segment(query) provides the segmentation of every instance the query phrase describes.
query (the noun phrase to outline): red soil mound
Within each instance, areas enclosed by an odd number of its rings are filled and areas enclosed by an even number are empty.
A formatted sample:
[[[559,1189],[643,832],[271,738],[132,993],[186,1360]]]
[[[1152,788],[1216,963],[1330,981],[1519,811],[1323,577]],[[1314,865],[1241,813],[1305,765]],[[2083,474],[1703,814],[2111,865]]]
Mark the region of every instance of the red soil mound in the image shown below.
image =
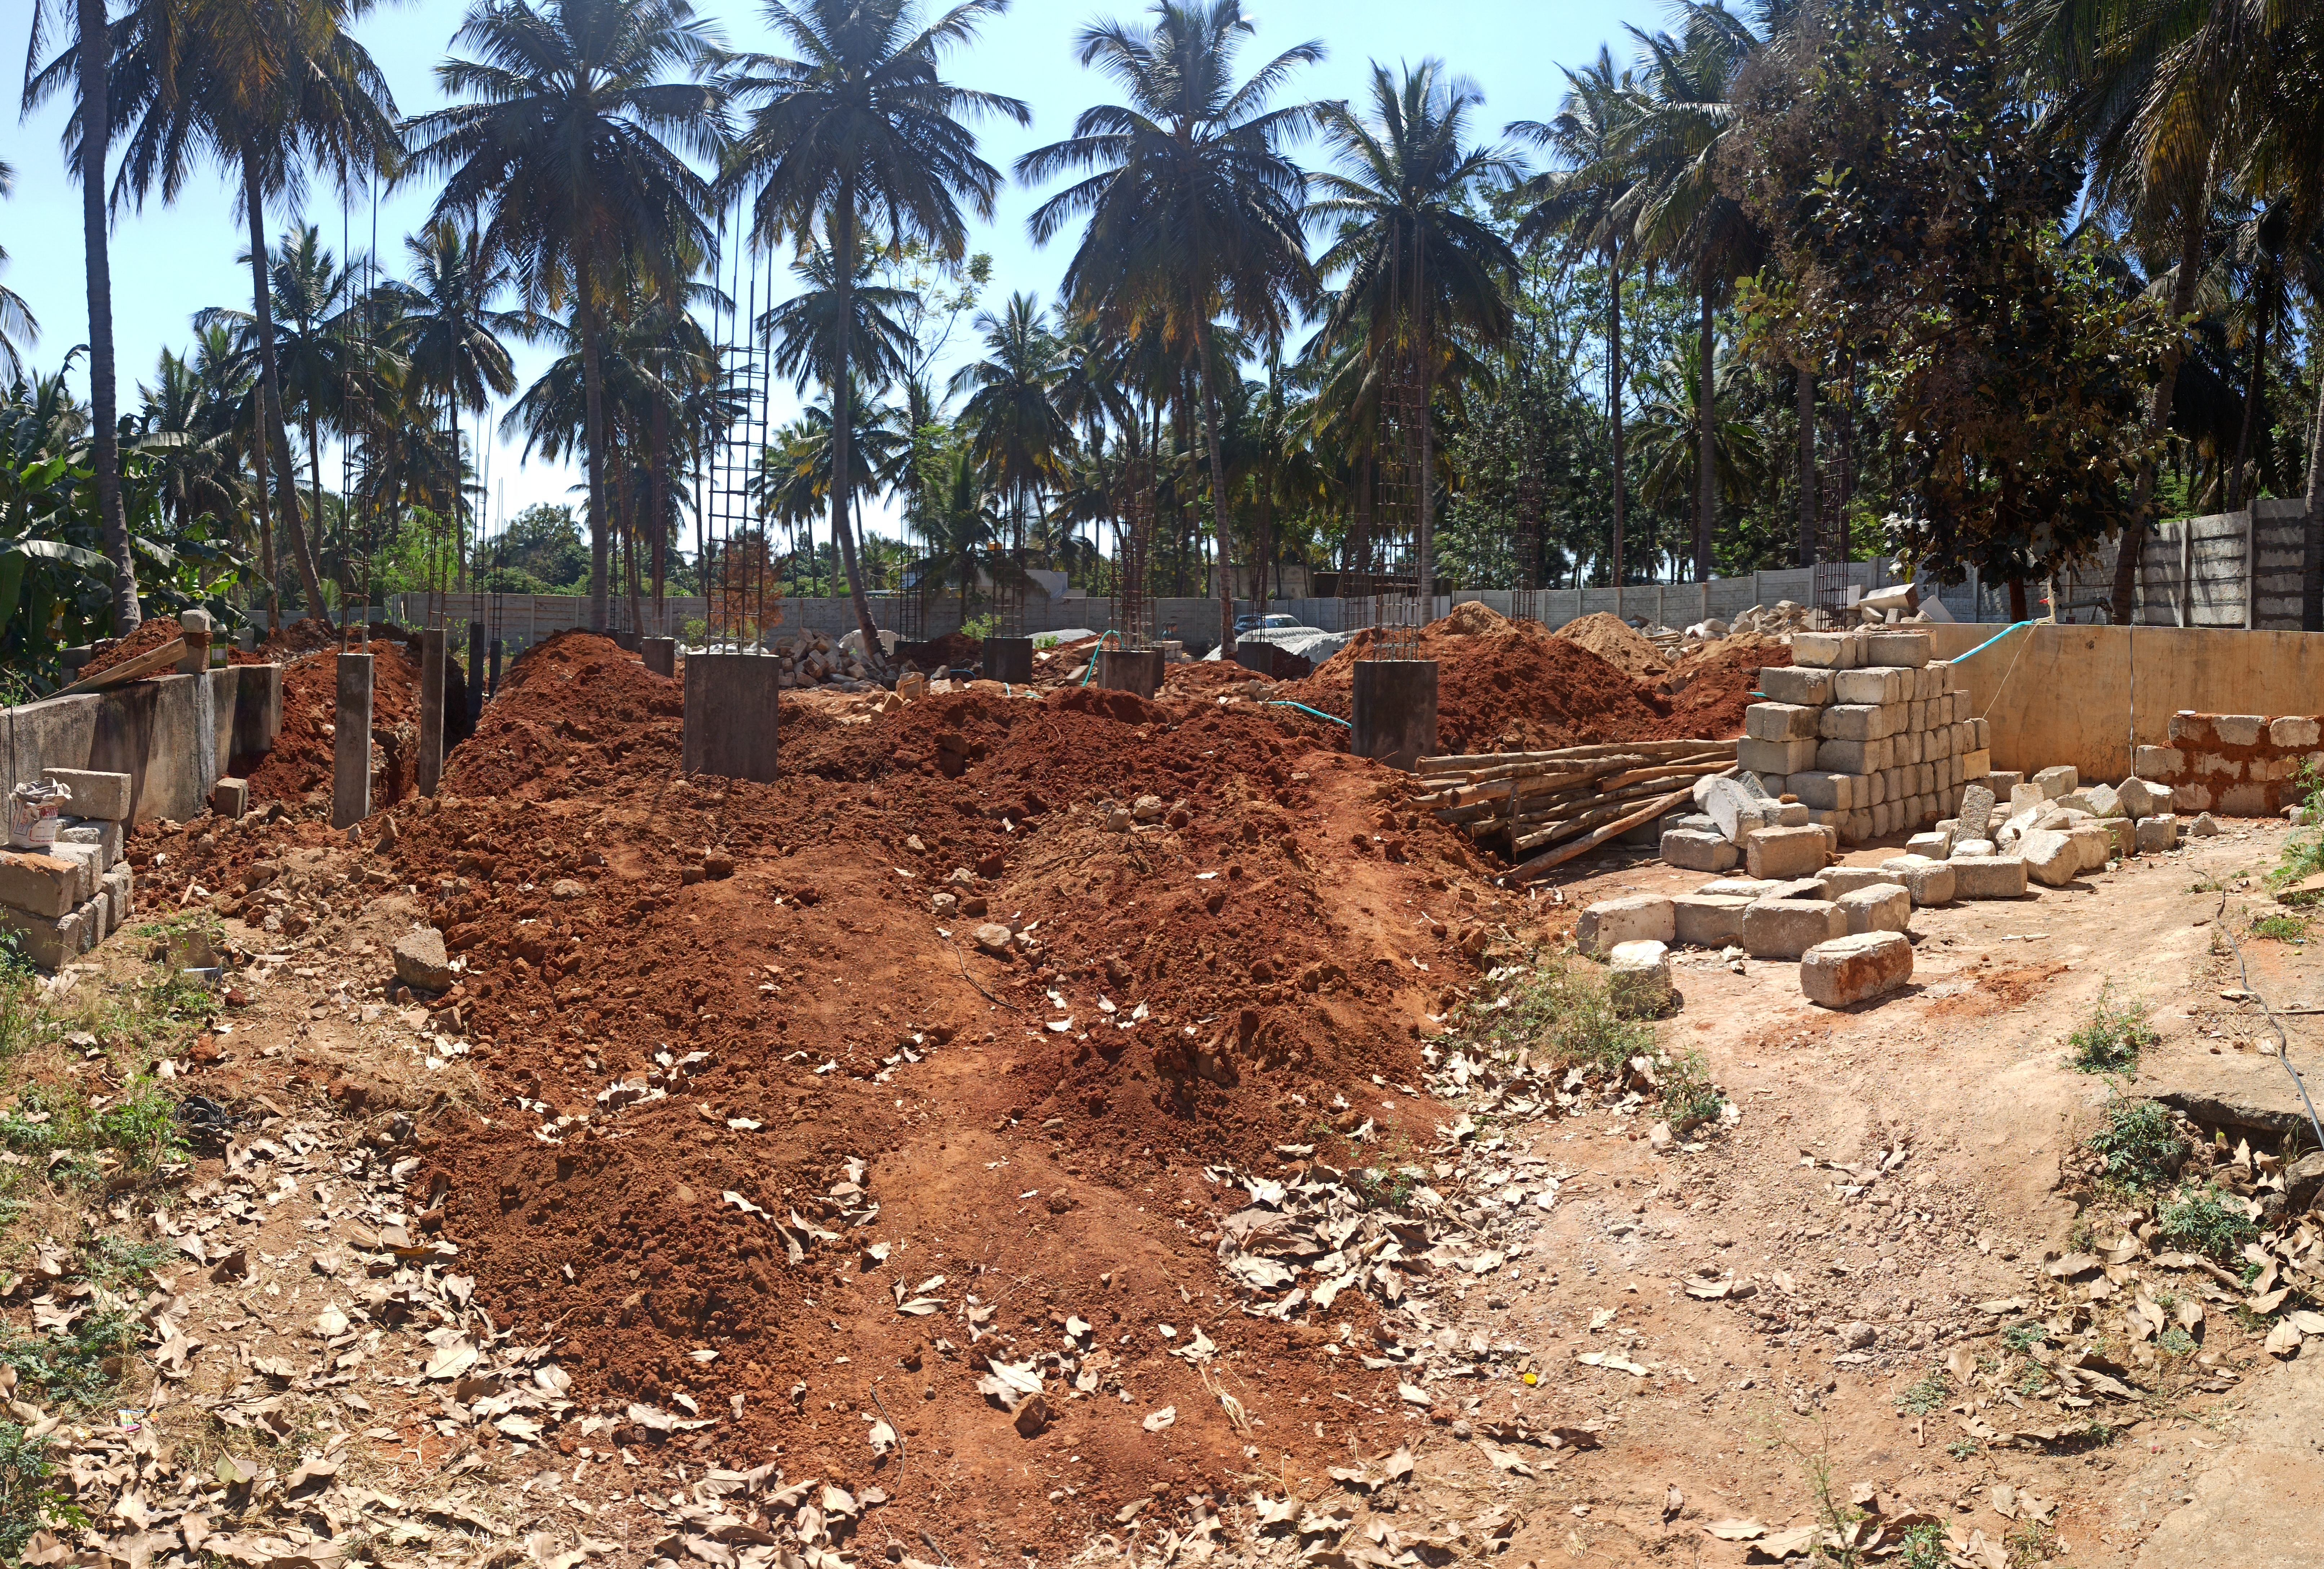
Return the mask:
[[[252,803],[278,799],[295,811],[307,804],[310,793],[321,790],[326,808],[333,770],[338,651],[334,647],[287,665],[283,673],[281,725],[273,749],[262,759],[237,761],[246,769]],[[419,702],[416,676],[398,644],[376,640],[369,645],[374,660],[373,734],[383,754],[374,767],[373,809],[384,810],[408,798],[415,785]]]
[[[147,617],[128,637],[102,641],[93,645],[92,658],[82,669],[79,678],[85,678],[113,669],[182,636],[182,627],[175,618],[167,616]]]
[[[1438,744],[1444,753],[1545,749],[1602,741],[1639,739],[1657,734],[1669,715],[1668,701],[1576,642],[1553,635],[1535,623],[1507,619],[1472,602],[1423,629],[1418,658],[1438,661]],[[1348,713],[1354,665],[1370,651],[1371,635],[1365,631],[1304,681],[1286,688],[1285,694],[1338,715]]]
[[[615,774],[658,779],[679,766],[684,691],[680,680],[657,675],[607,638],[577,630],[557,634],[529,651],[505,672],[497,697],[486,705],[474,735],[453,749],[447,759],[445,789],[455,795],[549,798],[605,783]]]
[[[1753,696],[1761,668],[1792,664],[1791,649],[1774,639],[1729,638],[1678,663],[1665,685],[1676,694],[1668,699],[1672,712],[1662,727],[1652,734],[1657,737],[1727,739],[1742,735],[1745,708],[1760,699]]]

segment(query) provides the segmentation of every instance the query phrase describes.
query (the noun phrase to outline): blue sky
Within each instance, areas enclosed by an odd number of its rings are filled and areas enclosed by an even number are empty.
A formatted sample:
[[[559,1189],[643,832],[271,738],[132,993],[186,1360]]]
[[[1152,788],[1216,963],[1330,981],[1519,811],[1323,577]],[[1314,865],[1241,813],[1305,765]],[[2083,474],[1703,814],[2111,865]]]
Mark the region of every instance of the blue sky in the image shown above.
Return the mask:
[[[1438,57],[1478,83],[1486,98],[1479,130],[1494,136],[1508,121],[1552,116],[1564,86],[1557,66],[1581,63],[1608,42],[1623,60],[1634,52],[1622,25],[1667,26],[1668,8],[1659,0],[1246,0],[1259,30],[1249,57],[1253,62],[1312,37],[1327,45],[1328,60],[1297,75],[1289,91],[1305,98],[1354,97],[1362,91],[1369,63]],[[192,312],[215,302],[248,306],[247,272],[234,263],[244,242],[228,186],[221,180],[195,187],[173,208],[152,206],[117,219],[112,246],[121,404],[130,409],[161,346],[185,347]],[[42,327],[30,360],[48,369],[87,337],[78,193],[63,171],[58,140],[65,109],[54,103],[0,136],[0,155],[16,168],[15,195],[0,207],[0,244],[12,258],[1,278],[25,298]],[[1135,6],[1080,0],[1018,0],[973,48],[950,62],[954,80],[1026,99],[1035,115],[1029,130],[1001,123],[985,128],[985,156],[1004,171],[1021,152],[1065,135],[1081,107],[1112,97],[1109,86],[1071,59],[1073,35],[1093,16],[1132,16]],[[408,114],[437,106],[433,72],[466,9],[466,0],[413,0],[383,7],[359,29]],[[1034,249],[1023,224],[1039,194],[1012,185],[972,245],[995,257],[991,300],[1019,289],[1050,297],[1069,253],[1065,240]],[[512,513],[532,502],[567,500],[578,474],[565,466],[530,461],[512,445],[491,455],[491,483]],[[382,263],[400,270],[402,235],[420,223],[434,193],[416,188],[384,198],[378,217]],[[737,48],[772,48],[758,6],[745,0],[696,0]],[[14,73],[24,58],[30,4],[14,0],[0,14],[0,55]],[[342,212],[336,193],[317,191],[306,216],[339,252]],[[529,380],[545,363],[540,352],[519,346],[519,373]],[[356,250],[368,247],[369,206],[350,220]],[[279,233],[297,215],[270,212],[269,233]]]

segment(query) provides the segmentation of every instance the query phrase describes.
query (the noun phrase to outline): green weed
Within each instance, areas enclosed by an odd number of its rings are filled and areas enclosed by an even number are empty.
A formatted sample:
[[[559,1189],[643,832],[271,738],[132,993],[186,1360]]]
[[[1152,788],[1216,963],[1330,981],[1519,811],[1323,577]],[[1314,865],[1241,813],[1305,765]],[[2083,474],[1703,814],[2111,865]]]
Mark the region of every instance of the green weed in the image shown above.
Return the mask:
[[[1895,1400],[1897,1408],[1911,1415],[1926,1416],[1942,1407],[1949,1400],[1950,1394],[1949,1383],[1942,1371],[1932,1369],[1927,1375],[1901,1392]]]
[[[2022,1353],[2045,1343],[2048,1337],[2047,1330],[2038,1323],[2028,1323],[2004,1328],[2000,1337],[2005,1346],[2011,1351]]]
[[[2258,937],[2291,943],[2304,942],[2308,932],[2309,918],[2303,915],[2290,913],[2277,913],[2255,918],[2250,924],[2250,931]]]
[[[2037,1365],[2028,1367],[2016,1386],[2016,1392],[2022,1396],[2037,1397],[2043,1394],[2049,1383],[2049,1376],[2046,1371]]]
[[[2177,1248],[2200,1252],[2224,1262],[2236,1258],[2245,1243],[2257,1239],[2260,1231],[2239,1200],[2218,1187],[2189,1183],[2158,1210],[2157,1220],[2161,1240]]]
[[[2180,1357],[2192,1354],[2197,1348],[2197,1343],[2186,1329],[2174,1325],[2160,1334],[2156,1341],[2157,1350],[2166,1356]]]
[[[2107,1125],[2090,1135],[2086,1144],[2104,1163],[2105,1180],[2127,1191],[2143,1192],[2161,1188],[2172,1180],[2187,1153],[2187,1146],[2167,1108],[2152,1100],[2126,1100],[2117,1097],[2107,1109]]]
[[[51,1463],[47,1437],[31,1437],[21,1425],[0,1419],[0,1561],[18,1562],[30,1537],[45,1526],[55,1524],[77,1528],[86,1523],[86,1517],[66,1500]]]
[[[1899,1569],[1945,1569],[1952,1562],[1945,1527],[1941,1522],[1928,1520],[1906,1528],[1900,1539],[1900,1552],[1896,1560]]]
[[[0,1364],[14,1368],[22,1380],[41,1386],[47,1400],[88,1409],[105,1404],[117,1386],[140,1334],[136,1320],[123,1312],[90,1312],[67,1331],[37,1336],[0,1336]]]
[[[149,1076],[133,1080],[115,1101],[95,1119],[98,1143],[118,1154],[130,1169],[147,1172],[181,1155],[186,1148],[176,1115],[177,1104],[162,1092],[159,1080]]]
[[[1509,1007],[1491,1015],[1490,1034],[1510,1048],[1524,1047],[1558,1068],[1581,1066],[1609,1074],[1618,1073],[1631,1057],[1653,1054],[1655,1039],[1652,1024],[1622,1018],[1615,1009],[1601,974],[1594,967],[1554,955],[1512,994]]]
[[[1719,1118],[1726,1101],[1711,1079],[1708,1061],[1701,1051],[1687,1048],[1657,1058],[1656,1071],[1665,1114],[1674,1131],[1682,1131]]]
[[[2324,770],[2319,770],[2312,760],[2303,761],[2292,782],[2307,808],[2306,819],[2309,826],[2288,838],[2278,865],[2269,872],[2267,881],[2278,888],[2324,871]]]
[[[1976,1456],[1979,1452],[1979,1446],[1973,1441],[1964,1438],[1952,1441],[1946,1447],[1948,1454],[1957,1461],[1964,1462]]]
[[[2103,985],[2090,1019],[2069,1036],[2067,1044],[2071,1053],[2070,1064],[2078,1072],[2107,1074],[2135,1072],[2141,1049],[2157,1044],[2160,1036],[2146,1022],[2148,1009],[2143,1001],[2116,1006],[2110,983]]]

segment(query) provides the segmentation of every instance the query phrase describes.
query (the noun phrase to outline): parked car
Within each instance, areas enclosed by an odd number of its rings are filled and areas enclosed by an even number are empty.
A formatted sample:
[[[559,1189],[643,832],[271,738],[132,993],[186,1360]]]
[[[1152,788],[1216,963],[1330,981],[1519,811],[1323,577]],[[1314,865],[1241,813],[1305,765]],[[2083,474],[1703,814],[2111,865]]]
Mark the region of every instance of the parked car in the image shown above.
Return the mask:
[[[1235,635],[1239,637],[1253,631],[1276,630],[1296,628],[1302,624],[1296,618],[1289,614],[1273,614],[1262,616],[1252,613],[1237,616],[1234,625]]]

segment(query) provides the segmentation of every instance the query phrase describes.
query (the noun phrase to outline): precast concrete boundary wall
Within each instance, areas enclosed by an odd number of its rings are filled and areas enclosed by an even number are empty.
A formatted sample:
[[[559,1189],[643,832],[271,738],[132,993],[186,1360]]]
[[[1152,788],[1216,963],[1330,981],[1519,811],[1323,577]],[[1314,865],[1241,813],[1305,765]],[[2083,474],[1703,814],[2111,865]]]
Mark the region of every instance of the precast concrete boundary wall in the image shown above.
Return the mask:
[[[2324,706],[2324,635],[2290,632],[2039,624],[2006,631],[1967,625],[1926,627],[1937,657],[1952,660],[1953,686],[1969,691],[1971,714],[1987,719],[1992,767],[2026,773],[2060,764],[2074,766],[2084,779],[2116,782],[2132,773],[2135,746],[2169,746],[2172,716],[2183,711],[2256,715],[2309,715]]]
[[[143,678],[108,690],[57,697],[0,710],[0,787],[8,789],[57,768],[124,773],[132,779],[131,820],[187,820],[206,811],[217,780],[227,776],[234,759],[269,752],[281,725],[281,666],[255,663]]]

